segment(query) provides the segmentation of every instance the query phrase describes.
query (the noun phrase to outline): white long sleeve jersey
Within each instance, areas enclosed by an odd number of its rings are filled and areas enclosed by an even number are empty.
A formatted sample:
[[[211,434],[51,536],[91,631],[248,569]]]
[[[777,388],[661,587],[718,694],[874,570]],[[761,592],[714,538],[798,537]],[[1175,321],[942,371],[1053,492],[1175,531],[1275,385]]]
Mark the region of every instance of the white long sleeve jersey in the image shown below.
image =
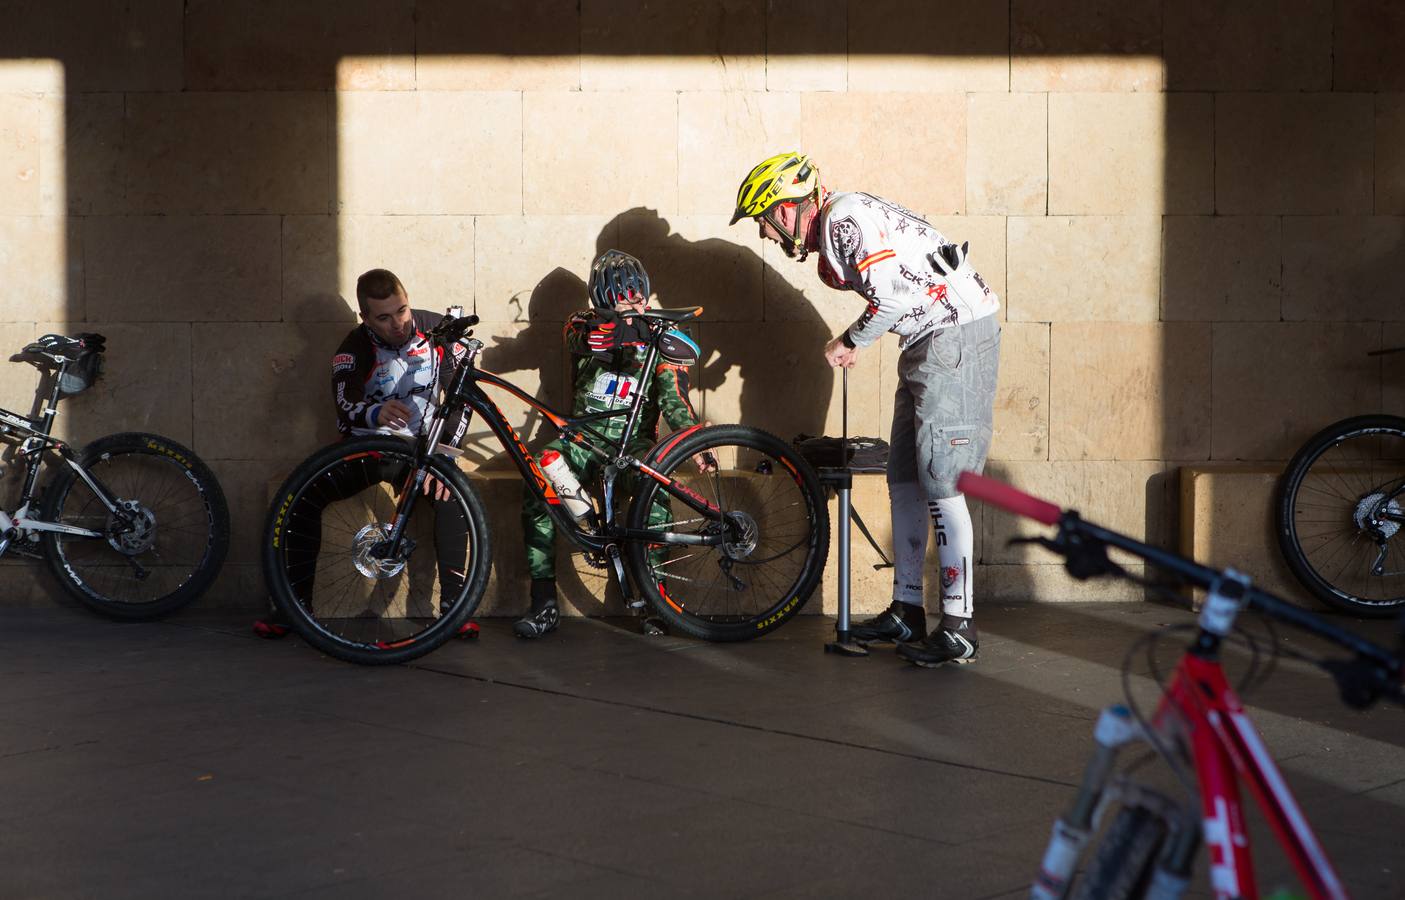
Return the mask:
[[[935,269],[929,257],[950,242],[923,218],[901,206],[866,193],[850,192],[831,194],[819,212],[820,245],[819,276],[831,288],[856,291],[868,299],[868,308],[848,329],[849,340],[860,348],[871,344],[890,331],[899,336],[902,350],[934,329],[975,321],[998,312],[999,300],[975,270],[965,267],[964,278],[948,279]]]

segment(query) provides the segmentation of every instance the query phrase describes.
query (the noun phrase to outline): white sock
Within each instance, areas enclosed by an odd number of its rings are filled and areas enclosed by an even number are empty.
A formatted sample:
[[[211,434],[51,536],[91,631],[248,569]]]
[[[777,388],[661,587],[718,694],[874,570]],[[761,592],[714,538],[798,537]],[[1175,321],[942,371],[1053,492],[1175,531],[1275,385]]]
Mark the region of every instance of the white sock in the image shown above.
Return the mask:
[[[926,498],[917,482],[888,484],[890,499],[894,556],[894,600],[919,607],[923,607],[923,571],[929,531],[929,515]]]
[[[971,618],[973,614],[973,587],[970,568],[973,551],[973,528],[969,510],[963,494],[954,497],[926,501],[931,517],[941,569],[940,579],[943,615]]]

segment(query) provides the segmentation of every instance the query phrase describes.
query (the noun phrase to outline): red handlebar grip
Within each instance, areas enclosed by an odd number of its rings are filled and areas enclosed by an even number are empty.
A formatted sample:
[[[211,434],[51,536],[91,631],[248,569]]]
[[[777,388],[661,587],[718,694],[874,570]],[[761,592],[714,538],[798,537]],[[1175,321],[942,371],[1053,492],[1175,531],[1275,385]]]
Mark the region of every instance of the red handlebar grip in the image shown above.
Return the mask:
[[[1000,481],[965,470],[959,475],[956,488],[963,493],[1011,512],[1050,525],[1057,524],[1062,514],[1059,507],[1023,492]]]

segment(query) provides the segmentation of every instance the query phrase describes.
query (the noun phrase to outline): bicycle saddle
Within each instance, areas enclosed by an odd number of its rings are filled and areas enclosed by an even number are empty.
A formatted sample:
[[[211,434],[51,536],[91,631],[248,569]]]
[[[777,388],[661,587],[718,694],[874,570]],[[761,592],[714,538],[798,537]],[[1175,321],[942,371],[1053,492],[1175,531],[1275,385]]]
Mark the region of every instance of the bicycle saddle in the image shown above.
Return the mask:
[[[47,334],[23,348],[20,355],[41,357],[58,364],[75,361],[87,354],[95,352],[100,353],[105,350],[105,339],[102,335],[93,333],[81,333],[72,337],[55,334]]]
[[[636,313],[630,313],[630,315],[645,318],[654,318],[672,322],[681,322],[698,316],[703,312],[703,307],[698,306],[676,309],[650,309]]]

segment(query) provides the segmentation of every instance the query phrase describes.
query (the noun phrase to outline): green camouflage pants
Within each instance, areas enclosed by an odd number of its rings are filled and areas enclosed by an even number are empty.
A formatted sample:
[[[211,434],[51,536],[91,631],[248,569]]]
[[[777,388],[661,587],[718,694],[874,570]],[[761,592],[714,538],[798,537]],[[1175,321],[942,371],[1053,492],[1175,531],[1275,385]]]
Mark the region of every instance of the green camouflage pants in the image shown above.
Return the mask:
[[[524,499],[522,513],[522,522],[527,563],[531,579],[555,579],[555,524],[543,503],[524,482]],[[542,449],[560,453],[588,491],[594,493],[596,482],[604,466],[604,460],[576,444],[553,440]],[[658,499],[652,506],[648,519],[648,527],[655,528],[671,520],[671,512],[668,503]],[[627,507],[628,498],[636,487],[637,473],[627,473],[616,484],[624,489],[616,494],[617,510]],[[654,565],[662,562],[667,550],[658,550],[649,554]],[[647,447],[630,449],[631,455],[641,456],[647,451]],[[665,493],[659,491],[659,497],[668,497]]]

